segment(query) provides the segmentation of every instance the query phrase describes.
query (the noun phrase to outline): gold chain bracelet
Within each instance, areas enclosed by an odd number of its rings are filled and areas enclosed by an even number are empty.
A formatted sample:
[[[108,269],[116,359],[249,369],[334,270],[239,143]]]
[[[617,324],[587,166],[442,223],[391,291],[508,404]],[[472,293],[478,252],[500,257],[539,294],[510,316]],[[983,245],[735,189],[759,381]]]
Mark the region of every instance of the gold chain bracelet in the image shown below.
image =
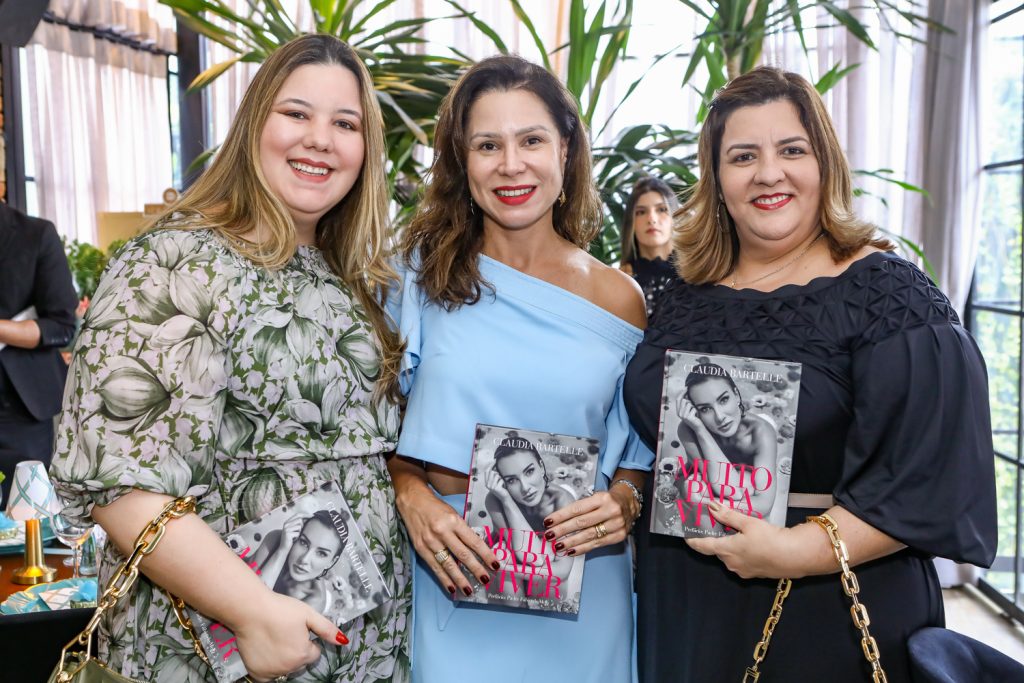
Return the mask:
[[[841,581],[843,589],[852,602],[850,612],[854,625],[861,631],[861,644],[864,655],[872,668],[872,683],[887,683],[887,678],[880,662],[880,654],[876,640],[871,636],[868,628],[870,621],[866,606],[857,599],[860,588],[856,576],[849,566],[849,557],[845,543],[839,535],[837,523],[829,514],[807,516],[806,521],[816,523],[824,529],[828,535],[834,555],[841,569]]]

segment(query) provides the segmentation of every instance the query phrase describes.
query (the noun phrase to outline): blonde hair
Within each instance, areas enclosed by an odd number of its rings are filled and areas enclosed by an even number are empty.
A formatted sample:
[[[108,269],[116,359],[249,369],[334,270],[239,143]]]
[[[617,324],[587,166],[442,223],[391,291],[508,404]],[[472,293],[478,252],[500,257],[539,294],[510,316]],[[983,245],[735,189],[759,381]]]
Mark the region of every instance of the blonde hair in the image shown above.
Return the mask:
[[[701,175],[684,204],[676,214],[675,246],[679,275],[692,285],[720,281],[734,268],[739,249],[735,226],[721,198],[719,178],[720,147],[727,120],[736,109],[784,100],[793,104],[809,137],[812,150],[819,165],[821,181],[819,215],[819,224],[824,233],[833,260],[839,263],[866,245],[889,251],[896,248],[890,241],[878,236],[875,226],[857,218],[852,210],[852,183],[848,164],[829,115],[815,88],[800,75],[775,68],[762,66],[736,78],[724,87],[713,100],[699,137],[698,158]]]
[[[412,220],[404,232],[401,249],[407,263],[419,262],[418,283],[430,300],[448,310],[478,301],[484,283],[477,267],[477,257],[482,245],[483,227],[482,210],[475,206],[470,194],[466,168],[467,145],[465,132],[471,107],[486,93],[519,90],[531,93],[543,102],[567,148],[563,186],[566,203],[556,202],[552,210],[555,233],[585,250],[601,227],[601,204],[592,180],[591,157],[588,134],[573,97],[550,72],[516,55],[501,55],[484,59],[473,66],[462,76],[442,102],[435,130],[435,153],[429,184]]]
[[[320,219],[316,227],[316,242],[334,273],[350,288],[370,319],[381,355],[376,394],[398,399],[397,375],[403,347],[389,325],[382,304],[387,290],[397,278],[388,261],[389,230],[387,208],[389,197],[385,168],[386,153],[383,118],[369,72],[351,47],[331,35],[304,35],[285,44],[271,54],[248,87],[226,137],[211,164],[175,205],[153,224],[156,229],[165,224],[180,227],[180,221],[170,220],[174,213],[198,214],[204,219],[193,228],[207,228],[221,235],[237,252],[260,267],[278,270],[290,260],[296,251],[296,230],[289,211],[268,185],[260,164],[260,139],[272,105],[285,80],[299,67],[310,65],[337,65],[352,71],[359,85],[365,152],[362,170],[349,192]],[[258,242],[251,242],[242,237],[257,228]]]

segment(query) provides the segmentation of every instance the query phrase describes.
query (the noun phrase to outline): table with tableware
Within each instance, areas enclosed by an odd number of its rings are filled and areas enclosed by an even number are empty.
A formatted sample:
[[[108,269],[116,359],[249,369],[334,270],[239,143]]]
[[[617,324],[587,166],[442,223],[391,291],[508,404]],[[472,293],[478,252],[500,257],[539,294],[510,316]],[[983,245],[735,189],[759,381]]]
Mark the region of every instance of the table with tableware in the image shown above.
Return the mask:
[[[73,567],[64,565],[64,560],[71,557],[72,550],[58,547],[44,547],[44,563],[57,571],[54,582],[28,586],[12,582],[14,571],[22,566],[24,561],[23,535],[15,538],[0,540],[0,659],[3,663],[0,675],[0,680],[12,683],[44,683],[60,656],[61,648],[84,628],[94,610],[90,607],[51,609],[40,596],[44,591],[57,591],[63,588],[69,597],[78,597],[83,591],[86,597],[95,595],[95,577],[72,579]],[[54,543],[54,534],[46,523],[43,528],[43,543]],[[82,604],[78,601],[68,600],[67,604]]]

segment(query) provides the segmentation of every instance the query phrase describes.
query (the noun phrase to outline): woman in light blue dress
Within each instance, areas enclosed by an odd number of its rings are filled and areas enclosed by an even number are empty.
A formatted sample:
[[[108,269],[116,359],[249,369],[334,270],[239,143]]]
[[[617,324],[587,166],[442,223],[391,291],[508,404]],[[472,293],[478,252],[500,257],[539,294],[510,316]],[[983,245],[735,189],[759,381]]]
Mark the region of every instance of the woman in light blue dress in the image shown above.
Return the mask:
[[[470,672],[489,681],[572,680],[620,683],[632,681],[633,616],[630,554],[624,541],[641,508],[639,490],[653,457],[632,432],[623,407],[621,391],[624,369],[642,335],[645,317],[643,296],[632,278],[599,262],[584,251],[600,225],[600,204],[592,182],[587,135],[572,97],[549,72],[515,56],[501,56],[479,62],[457,84],[439,111],[432,181],[403,241],[403,287],[391,297],[390,310],[407,345],[400,381],[409,400],[396,456],[389,461],[398,506],[418,555],[414,574],[413,679],[421,683],[449,682]],[[488,583],[499,563],[462,518],[477,423],[595,438],[601,443],[597,492],[549,514],[542,521],[558,552],[586,557],[579,614],[569,615],[476,604],[455,600],[458,591],[471,595],[474,586],[461,571],[459,563],[481,583]]]

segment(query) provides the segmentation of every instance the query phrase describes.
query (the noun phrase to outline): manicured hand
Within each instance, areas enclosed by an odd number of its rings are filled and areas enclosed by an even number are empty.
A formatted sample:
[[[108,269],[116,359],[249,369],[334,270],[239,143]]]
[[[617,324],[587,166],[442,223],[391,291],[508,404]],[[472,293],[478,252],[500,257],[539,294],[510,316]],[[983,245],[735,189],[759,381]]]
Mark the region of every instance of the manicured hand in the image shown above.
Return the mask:
[[[805,574],[799,568],[800,549],[790,529],[777,526],[724,505],[712,502],[707,505],[715,519],[720,523],[737,530],[735,534],[722,537],[711,537],[686,539],[687,544],[701,554],[718,557],[728,569],[742,578],[799,578]]]
[[[453,508],[426,488],[408,498],[398,497],[398,507],[416,551],[449,593],[454,596],[457,589],[467,596],[473,594],[473,588],[459,567],[460,562],[484,585],[491,580],[487,566],[496,571],[500,566],[494,554]],[[451,555],[441,564],[437,563],[436,554],[446,547]]]
[[[622,493],[617,486],[612,492],[600,491],[588,497],[576,501],[552,513],[544,521],[546,528],[545,537],[550,541],[554,541],[556,552],[572,555],[581,555],[596,548],[615,544],[625,540],[636,514],[634,502],[630,493]],[[603,523],[603,530],[608,533],[602,536],[597,527]]]
[[[236,644],[245,667],[254,681],[270,681],[277,677],[289,674],[317,661],[321,654],[321,647],[317,640],[310,640],[309,635],[311,631],[325,642],[335,645],[344,645],[348,643],[347,637],[327,618],[300,600],[268,590],[261,598],[262,604],[258,612],[263,618],[250,618],[232,628],[237,639]]]

